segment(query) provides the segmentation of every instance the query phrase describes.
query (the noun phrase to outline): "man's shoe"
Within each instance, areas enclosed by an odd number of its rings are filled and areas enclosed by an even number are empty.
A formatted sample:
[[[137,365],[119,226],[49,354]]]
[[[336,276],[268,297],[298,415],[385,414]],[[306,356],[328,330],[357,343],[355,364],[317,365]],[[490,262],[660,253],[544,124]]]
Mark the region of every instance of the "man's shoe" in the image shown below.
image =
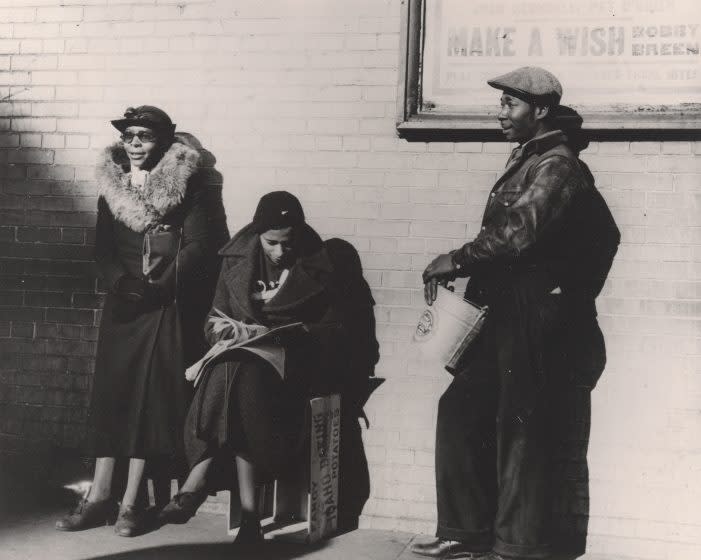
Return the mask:
[[[63,531],[73,531],[82,530],[109,524],[114,521],[116,512],[116,502],[109,497],[108,499],[94,502],[91,502],[86,499],[81,499],[77,506],[61,519],[56,522],[55,529]]]
[[[199,507],[205,500],[207,496],[207,491],[200,491],[196,492],[181,492],[176,494],[171,500],[157,515],[157,522],[162,525],[170,523],[175,524],[181,524],[185,523],[195,515]]]
[[[411,551],[416,555],[443,560],[444,559],[482,559],[486,557],[488,553],[484,552],[476,552],[467,545],[459,541],[449,540],[438,538],[430,543],[417,543],[411,546]]]
[[[130,505],[121,505],[116,523],[114,529],[117,535],[125,537],[133,537],[141,534],[146,531],[148,524],[145,510],[136,506]]]

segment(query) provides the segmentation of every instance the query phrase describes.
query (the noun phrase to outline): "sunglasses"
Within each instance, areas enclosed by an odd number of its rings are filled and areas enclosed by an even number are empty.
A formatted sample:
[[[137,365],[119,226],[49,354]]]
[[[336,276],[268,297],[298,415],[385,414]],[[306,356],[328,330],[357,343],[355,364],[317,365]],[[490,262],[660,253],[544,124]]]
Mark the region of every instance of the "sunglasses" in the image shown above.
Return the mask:
[[[122,141],[126,143],[130,143],[133,141],[134,137],[138,138],[140,142],[147,143],[151,143],[156,141],[157,137],[153,133],[146,131],[139,131],[135,133],[127,131],[122,133],[120,137]]]

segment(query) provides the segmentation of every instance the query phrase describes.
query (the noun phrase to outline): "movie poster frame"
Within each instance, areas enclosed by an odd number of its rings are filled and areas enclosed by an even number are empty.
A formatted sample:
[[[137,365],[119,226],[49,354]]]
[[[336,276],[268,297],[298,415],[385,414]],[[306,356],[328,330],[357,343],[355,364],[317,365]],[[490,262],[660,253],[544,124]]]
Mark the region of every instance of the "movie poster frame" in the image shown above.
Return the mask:
[[[448,112],[434,113],[422,107],[421,90],[426,0],[401,0],[400,31],[400,56],[398,78],[397,112],[396,125],[399,136],[412,140],[451,140],[470,139],[487,141],[502,139],[502,134],[494,117],[469,109],[458,112]],[[620,104],[603,107],[577,107],[584,120],[583,128],[591,139],[636,140],[646,140],[701,139],[701,97],[698,103],[691,102],[682,106],[663,105],[639,109],[632,106],[621,109]]]

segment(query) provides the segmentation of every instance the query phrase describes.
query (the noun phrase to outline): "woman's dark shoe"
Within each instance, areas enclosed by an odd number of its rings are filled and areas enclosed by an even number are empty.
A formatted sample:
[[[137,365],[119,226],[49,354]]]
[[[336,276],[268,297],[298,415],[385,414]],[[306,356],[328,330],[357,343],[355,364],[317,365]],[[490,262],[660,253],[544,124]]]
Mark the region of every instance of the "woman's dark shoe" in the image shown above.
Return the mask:
[[[145,532],[148,526],[146,511],[142,508],[131,505],[121,505],[114,529],[117,535],[125,537],[131,537],[139,535]]]
[[[106,525],[113,523],[116,515],[116,503],[110,498],[99,501],[91,502],[86,499],[81,499],[74,509],[69,512],[66,516],[56,522],[55,527],[57,530],[68,531],[76,531]]]
[[[157,522],[162,525],[171,523],[174,524],[181,524],[185,523],[195,515],[199,507],[205,500],[207,496],[207,491],[199,491],[195,492],[181,492],[176,494],[171,500],[157,515]]]
[[[415,554],[421,556],[438,559],[484,559],[488,556],[489,552],[478,552],[471,549],[465,544],[459,541],[438,538],[428,543],[417,543],[411,546],[411,551]]]

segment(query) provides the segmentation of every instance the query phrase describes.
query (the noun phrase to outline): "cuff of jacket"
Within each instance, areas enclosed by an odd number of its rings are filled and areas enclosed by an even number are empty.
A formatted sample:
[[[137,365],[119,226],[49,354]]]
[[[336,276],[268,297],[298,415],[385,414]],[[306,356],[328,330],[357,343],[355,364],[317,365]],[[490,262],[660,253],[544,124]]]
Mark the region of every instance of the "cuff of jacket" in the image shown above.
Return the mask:
[[[466,244],[465,246],[450,252],[452,262],[455,268],[455,270],[458,276],[466,274],[470,263],[465,250]]]

